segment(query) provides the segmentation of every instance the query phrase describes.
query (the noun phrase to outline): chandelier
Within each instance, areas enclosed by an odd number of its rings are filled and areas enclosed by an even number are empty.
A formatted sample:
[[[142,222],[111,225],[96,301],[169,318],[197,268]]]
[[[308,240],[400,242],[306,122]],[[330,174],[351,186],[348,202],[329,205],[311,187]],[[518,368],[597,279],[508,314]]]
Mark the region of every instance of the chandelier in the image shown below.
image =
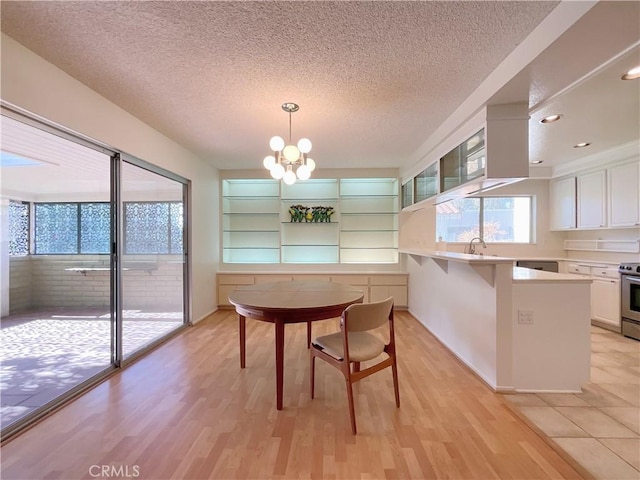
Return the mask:
[[[284,111],[289,113],[289,144],[285,144],[285,140],[279,136],[275,136],[270,139],[269,146],[274,153],[265,157],[263,163],[264,167],[270,171],[272,177],[276,179],[282,179],[286,184],[291,185],[295,183],[296,179],[307,180],[315,168],[315,162],[307,156],[311,149],[312,145],[309,139],[303,138],[298,141],[297,146],[291,143],[291,114],[299,110],[299,106],[294,103],[288,102],[281,105]]]

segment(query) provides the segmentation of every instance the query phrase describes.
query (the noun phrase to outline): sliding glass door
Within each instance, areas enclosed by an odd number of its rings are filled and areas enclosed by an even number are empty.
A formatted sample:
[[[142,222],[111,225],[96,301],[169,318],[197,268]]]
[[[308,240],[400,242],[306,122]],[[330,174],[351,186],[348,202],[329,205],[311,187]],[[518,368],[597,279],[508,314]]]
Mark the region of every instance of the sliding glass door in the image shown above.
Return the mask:
[[[112,368],[112,331],[115,320],[111,306],[110,245],[112,222],[110,211],[110,152],[86,146],[16,119],[2,116],[1,190],[3,247],[0,260],[2,271],[2,317],[0,321],[1,359],[0,381],[2,429],[44,408],[96,376]]]
[[[63,401],[98,381],[127,360],[140,355],[188,323],[187,259],[187,180],[145,162],[115,151],[3,107],[1,116],[0,265],[1,291],[0,350],[0,380],[2,437],[12,434]]]
[[[122,359],[126,359],[141,349],[163,337],[185,323],[184,281],[185,261],[184,229],[185,223],[184,184],[128,162],[123,162],[121,171],[122,227],[122,289],[121,294],[122,322]]]

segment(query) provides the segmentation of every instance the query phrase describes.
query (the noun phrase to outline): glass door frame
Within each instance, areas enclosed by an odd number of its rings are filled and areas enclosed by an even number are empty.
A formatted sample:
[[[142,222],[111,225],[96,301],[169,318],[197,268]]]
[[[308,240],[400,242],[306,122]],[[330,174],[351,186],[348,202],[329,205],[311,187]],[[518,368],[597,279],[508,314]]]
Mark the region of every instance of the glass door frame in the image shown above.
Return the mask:
[[[4,441],[22,431],[42,418],[101,382],[123,367],[132,362],[179,333],[188,326],[192,325],[191,276],[191,263],[189,254],[191,245],[191,181],[181,176],[133,156],[108,146],[103,143],[48,121],[12,104],[0,99],[0,114],[38,129],[104,154],[110,157],[110,203],[111,207],[110,262],[110,282],[111,364],[97,374],[75,386],[2,430],[0,441]],[[152,342],[129,357],[123,363],[122,356],[122,324],[123,320],[122,301],[122,267],[121,262],[123,246],[122,242],[123,208],[121,196],[122,184],[122,162],[127,162],[178,182],[182,184],[183,219],[183,324],[166,335]]]

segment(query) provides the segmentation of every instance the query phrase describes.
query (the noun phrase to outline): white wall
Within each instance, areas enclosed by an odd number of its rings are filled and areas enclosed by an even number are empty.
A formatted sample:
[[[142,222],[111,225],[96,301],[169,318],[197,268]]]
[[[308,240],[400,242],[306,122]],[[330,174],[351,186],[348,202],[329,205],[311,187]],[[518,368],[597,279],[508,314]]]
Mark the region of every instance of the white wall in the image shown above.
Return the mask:
[[[150,127],[24,47],[3,33],[1,47],[2,59],[1,88],[0,92],[2,100],[119,150],[171,171],[191,180],[192,275],[191,279],[192,295],[192,318],[197,321],[216,309],[215,279],[219,258],[219,190],[218,171],[200,158]]]

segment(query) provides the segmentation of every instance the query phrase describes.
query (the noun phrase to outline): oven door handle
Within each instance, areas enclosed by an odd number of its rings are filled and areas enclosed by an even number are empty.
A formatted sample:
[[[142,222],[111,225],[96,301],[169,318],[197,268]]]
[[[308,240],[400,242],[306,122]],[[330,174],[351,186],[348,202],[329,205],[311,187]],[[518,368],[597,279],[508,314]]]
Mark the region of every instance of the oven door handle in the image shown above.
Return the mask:
[[[630,276],[626,276],[626,279],[634,283],[640,283],[640,277]]]

